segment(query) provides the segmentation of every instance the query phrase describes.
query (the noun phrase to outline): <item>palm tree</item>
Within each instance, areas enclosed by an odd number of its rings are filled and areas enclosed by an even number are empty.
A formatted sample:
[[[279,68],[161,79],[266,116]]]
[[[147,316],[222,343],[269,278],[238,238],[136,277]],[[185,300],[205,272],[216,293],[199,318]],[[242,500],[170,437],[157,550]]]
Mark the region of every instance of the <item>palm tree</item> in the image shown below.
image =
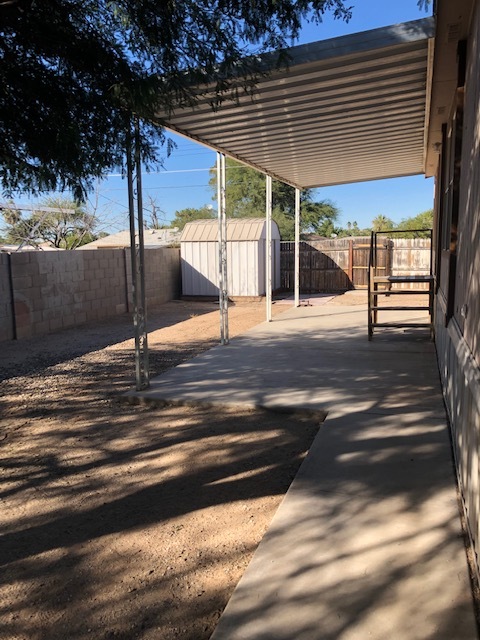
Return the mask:
[[[375,232],[392,230],[394,227],[394,222],[390,219],[384,215],[378,214],[372,221],[372,228]]]

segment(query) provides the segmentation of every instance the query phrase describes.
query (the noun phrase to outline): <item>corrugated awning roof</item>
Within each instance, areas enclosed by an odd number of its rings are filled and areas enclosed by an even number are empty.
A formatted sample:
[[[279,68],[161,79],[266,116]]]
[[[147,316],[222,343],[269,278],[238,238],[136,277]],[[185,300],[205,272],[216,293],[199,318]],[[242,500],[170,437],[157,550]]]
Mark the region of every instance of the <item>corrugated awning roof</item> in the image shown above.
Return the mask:
[[[168,119],[158,115],[168,128],[194,139],[294,186],[305,188],[424,173],[425,134],[427,121],[432,42],[434,31],[433,17],[421,20],[295,47],[288,51],[291,59],[288,69],[276,70],[259,80],[254,96],[242,95],[237,102],[225,102],[214,112],[211,105],[212,96],[204,96],[196,107],[179,109]],[[274,56],[267,56],[264,61],[273,63]]]
[[[236,219],[235,218],[227,220],[227,241],[253,241],[265,238],[265,229],[266,223],[265,219],[259,218],[248,218]],[[218,221],[206,219],[187,223],[184,228],[180,240],[182,242],[216,242],[218,238]],[[280,236],[275,222],[272,222],[272,237],[278,239]]]

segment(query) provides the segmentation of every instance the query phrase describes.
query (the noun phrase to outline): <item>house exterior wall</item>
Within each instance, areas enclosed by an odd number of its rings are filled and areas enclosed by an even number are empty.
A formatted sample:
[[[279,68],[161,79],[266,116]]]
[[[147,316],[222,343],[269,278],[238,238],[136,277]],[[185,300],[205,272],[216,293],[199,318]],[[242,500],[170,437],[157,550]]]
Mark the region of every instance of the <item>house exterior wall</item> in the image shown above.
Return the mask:
[[[480,346],[479,342],[480,310],[480,83],[480,5],[476,2],[467,48],[467,66],[463,104],[462,140],[460,170],[458,186],[458,227],[454,225],[451,231],[445,224],[449,203],[446,197],[445,168],[439,170],[436,182],[436,231],[437,279],[438,289],[436,299],[436,346],[440,373],[446,405],[450,420],[456,465],[469,532],[476,552],[478,569],[480,554],[480,480],[479,476],[480,440]],[[450,234],[442,248],[442,230],[445,237],[445,229]]]
[[[473,355],[478,366],[480,366],[480,333],[478,329],[480,321],[480,80],[480,7],[478,2],[469,43],[467,57],[468,63],[465,91],[464,121],[459,201],[458,242],[455,295],[454,316],[463,330],[463,336]]]
[[[130,259],[124,249],[100,249],[80,251],[30,251],[8,254],[0,254],[0,289],[2,303],[0,307],[0,340],[35,337],[121,314],[131,309],[128,299],[131,295]],[[180,259],[178,249],[162,249],[146,250],[145,268],[147,308],[176,297],[180,288]],[[14,306],[12,310],[7,268],[10,261]],[[15,323],[15,331],[11,330]]]

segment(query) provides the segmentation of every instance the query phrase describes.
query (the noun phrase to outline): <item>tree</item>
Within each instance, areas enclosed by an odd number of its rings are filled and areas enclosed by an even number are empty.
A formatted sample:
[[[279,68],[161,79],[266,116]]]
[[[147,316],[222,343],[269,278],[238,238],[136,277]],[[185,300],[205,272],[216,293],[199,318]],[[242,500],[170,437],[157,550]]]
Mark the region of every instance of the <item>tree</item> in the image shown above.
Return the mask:
[[[376,232],[393,230],[395,226],[394,222],[389,218],[384,215],[378,214],[372,221],[372,230]]]
[[[401,236],[406,238],[419,237],[425,237],[430,236],[428,232],[424,234],[420,233],[409,233],[408,230],[419,229],[423,229],[427,230],[433,228],[433,209],[429,209],[412,217],[404,219],[398,224],[397,229],[400,230],[405,230],[405,234]],[[398,237],[401,234],[397,234]]]
[[[171,223],[171,228],[176,227],[181,231],[187,223],[197,220],[204,219],[212,219],[216,217],[216,213],[209,204],[199,208],[186,208],[175,212],[175,216]]]
[[[46,200],[37,209],[26,215],[19,210],[12,207],[5,208],[1,211],[5,222],[6,240],[14,244],[25,244],[35,246],[45,242],[58,249],[74,249],[93,240],[97,237],[94,233],[98,220],[94,215],[86,211],[85,207],[66,198],[51,198]]]
[[[265,217],[266,195],[266,182],[263,174],[254,169],[227,158],[226,163],[226,217],[242,218],[247,217]],[[338,218],[339,214],[337,207],[329,201],[314,201],[314,190],[306,189],[301,191],[301,233],[317,233],[324,235],[331,229]],[[282,240],[294,240],[295,212],[295,188],[279,181],[272,180],[272,218],[277,222]],[[216,167],[212,167],[209,184],[216,196],[217,182]]]
[[[348,221],[346,225],[346,228],[342,228],[338,234],[339,237],[359,237],[370,236],[371,230],[370,228],[361,229],[356,221],[352,222]]]
[[[226,211],[227,217],[243,218],[248,217],[265,217],[266,192],[266,184],[265,175],[254,169],[240,163],[230,158],[226,158]],[[272,193],[273,207],[293,217],[295,203],[294,188],[275,179],[272,183]],[[209,184],[214,194],[213,198],[216,199],[217,181],[215,165],[210,171],[210,179]],[[311,201],[312,190],[304,190],[301,196],[301,202]]]
[[[160,207],[157,202],[156,198],[149,194],[147,197],[147,202],[144,208],[147,212],[148,216],[145,223],[146,224],[146,228],[158,230],[168,228],[169,225],[166,222],[165,213]]]
[[[330,11],[338,19],[348,19],[351,13],[342,0],[283,0],[279,2],[258,2],[251,0],[184,0],[180,2],[151,0],[81,0],[2,0],[0,5],[0,180],[6,196],[20,189],[34,194],[69,189],[77,200],[84,198],[96,178],[115,165],[123,167],[126,135],[133,116],[140,118],[142,159],[147,165],[159,161],[159,146],[166,141],[155,114],[168,112],[176,105],[192,105],[213,87],[215,104],[234,98],[242,91],[251,91],[258,75],[264,73],[257,54],[286,47],[297,38],[303,20],[321,21],[323,12]],[[284,53],[278,63],[287,62]]]
[[[338,220],[339,214],[339,210],[331,201],[327,200],[316,202],[310,200],[304,201],[301,213],[302,217],[302,229],[304,233],[313,233],[328,238],[338,235],[340,228],[334,225]]]

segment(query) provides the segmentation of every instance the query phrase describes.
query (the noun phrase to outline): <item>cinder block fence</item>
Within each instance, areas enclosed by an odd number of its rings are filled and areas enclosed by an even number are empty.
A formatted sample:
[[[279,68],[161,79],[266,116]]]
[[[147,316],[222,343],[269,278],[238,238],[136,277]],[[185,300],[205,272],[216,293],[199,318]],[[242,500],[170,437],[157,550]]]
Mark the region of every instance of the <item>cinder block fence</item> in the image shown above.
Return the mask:
[[[73,327],[125,313],[132,309],[130,249],[99,249],[78,251],[34,251],[11,253],[0,253],[0,341],[45,335],[63,328]],[[146,303],[148,308],[178,297],[181,291],[180,274],[180,251],[174,248],[154,248],[145,250]]]

